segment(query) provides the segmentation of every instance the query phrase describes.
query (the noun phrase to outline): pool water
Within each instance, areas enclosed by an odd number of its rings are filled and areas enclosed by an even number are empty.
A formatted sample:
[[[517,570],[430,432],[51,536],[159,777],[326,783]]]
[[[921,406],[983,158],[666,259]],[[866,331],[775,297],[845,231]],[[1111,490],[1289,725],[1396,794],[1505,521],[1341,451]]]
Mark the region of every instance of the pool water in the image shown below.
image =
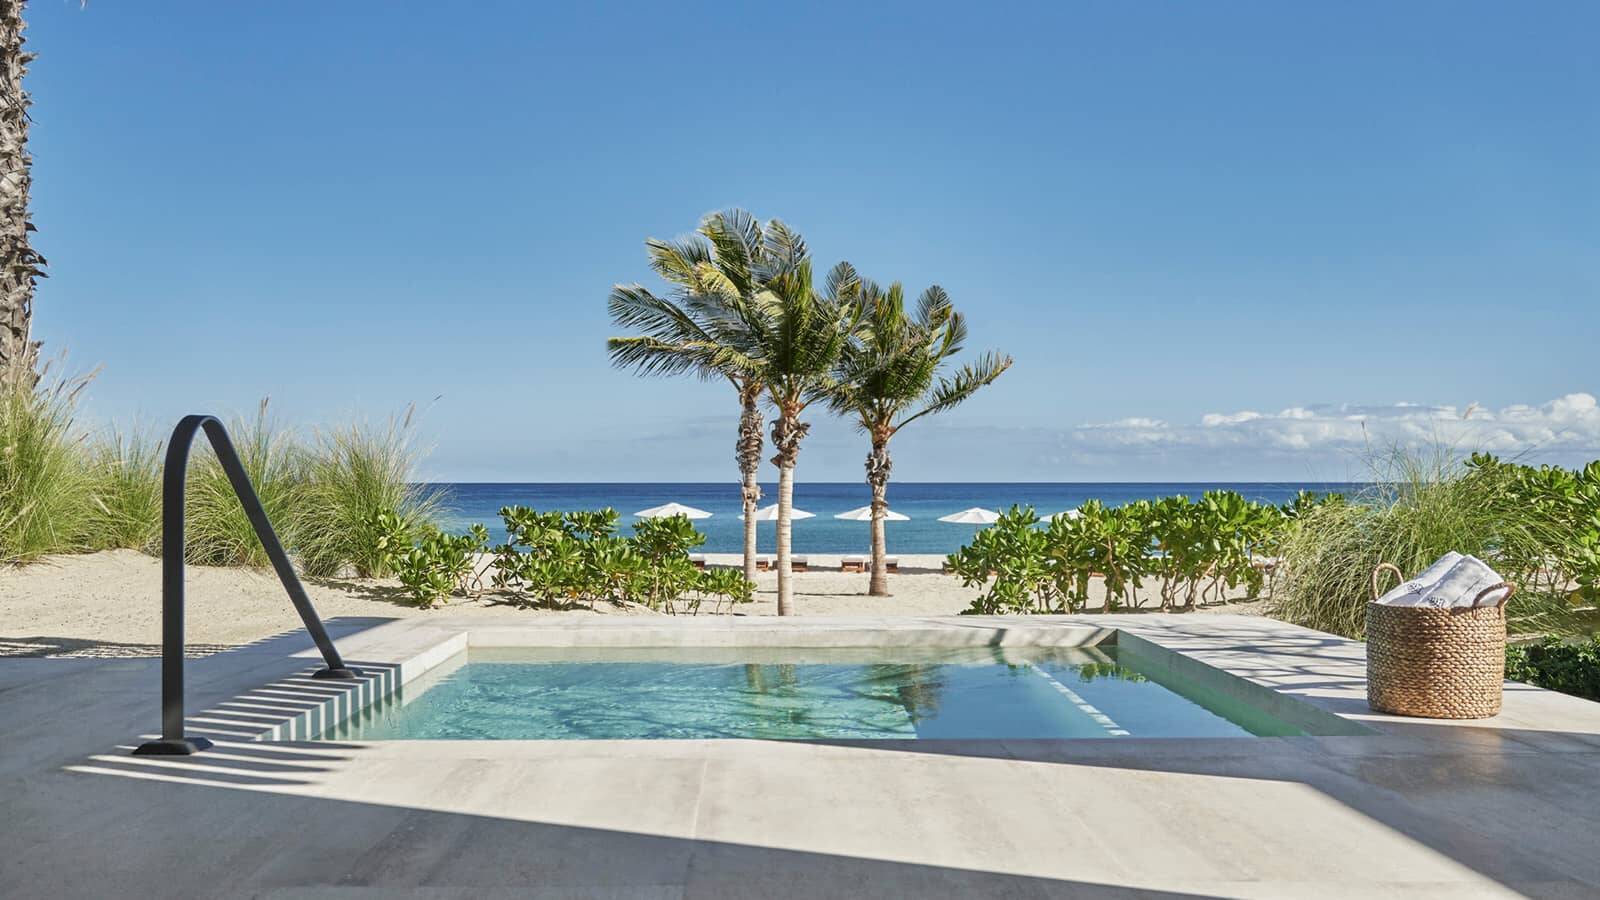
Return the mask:
[[[356,740],[434,739],[984,739],[1170,737],[1239,737],[1300,734],[1295,728],[1240,703],[1189,684],[1160,683],[1139,671],[1137,660],[1110,647],[943,650],[825,649],[475,650],[403,687],[400,693],[320,735],[325,739]]]

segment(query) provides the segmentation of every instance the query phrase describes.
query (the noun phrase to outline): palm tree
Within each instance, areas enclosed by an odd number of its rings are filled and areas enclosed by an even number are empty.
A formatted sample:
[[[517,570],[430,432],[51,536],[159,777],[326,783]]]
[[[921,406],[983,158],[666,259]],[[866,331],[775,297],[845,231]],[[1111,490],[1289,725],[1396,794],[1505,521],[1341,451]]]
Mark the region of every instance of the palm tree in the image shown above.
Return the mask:
[[[764,393],[776,416],[771,430],[779,476],[777,536],[779,615],[792,614],[791,521],[794,473],[801,442],[809,427],[800,417],[810,404],[829,395],[833,370],[855,326],[859,280],[850,265],[842,263],[829,272],[822,292],[814,287],[811,260],[803,238],[776,219],[762,226],[746,213],[736,210],[707,217],[700,231],[701,239],[675,244],[652,242],[652,265],[679,288],[675,302],[657,298],[639,285],[619,286],[612,292],[611,311],[618,324],[644,331],[641,336],[608,340],[613,362],[651,374],[693,373],[706,378],[727,378],[739,391],[746,415],[741,419],[740,465],[760,453],[750,436],[759,434],[759,418],[749,395]],[[753,577],[754,519],[754,465],[748,465],[745,484],[747,574]]]
[[[947,293],[937,285],[929,287],[918,299],[915,314],[906,313],[902,285],[896,282],[885,291],[870,281],[863,282],[859,291],[860,325],[839,359],[829,400],[832,409],[855,419],[858,427],[869,436],[870,450],[865,462],[866,480],[871,489],[872,569],[869,592],[873,596],[888,596],[885,526],[887,485],[892,467],[888,442],[904,427],[917,419],[953,408],[999,377],[1012,363],[1011,357],[989,352],[949,376],[940,374],[946,363],[961,350],[966,336],[965,318],[953,309]]]
[[[741,312],[747,344],[741,348],[744,361],[758,370],[776,417],[771,431],[776,454],[771,460],[779,469],[777,536],[778,588],[778,615],[794,613],[791,559],[791,520],[794,477],[800,445],[810,426],[799,419],[811,403],[827,397],[832,386],[832,373],[856,326],[860,280],[849,263],[839,263],[827,275],[822,293],[815,289],[809,253],[801,236],[774,219],[766,228],[766,288]]]
[[[757,275],[769,268],[762,261],[766,241],[761,226],[747,211],[733,210],[705,217],[697,235],[679,243],[650,239],[646,243],[653,270],[674,287],[675,299],[660,298],[639,284],[614,286],[608,308],[616,325],[642,333],[636,336],[609,338],[607,343],[613,364],[647,374],[692,374],[705,379],[724,379],[736,390],[741,409],[735,453],[741,473],[741,494],[744,513],[744,576],[753,581],[756,575],[757,521],[754,514],[760,499],[759,468],[763,446],[761,402],[765,386],[752,368],[727,365],[728,344],[742,325],[733,307],[749,305],[763,287]]]
[[[35,278],[42,277],[45,261],[30,245],[29,197],[31,185],[31,158],[27,151],[30,100],[22,82],[33,55],[24,51],[24,0],[0,0],[0,386],[23,381],[29,388],[37,380],[36,369],[38,345],[30,337]]]

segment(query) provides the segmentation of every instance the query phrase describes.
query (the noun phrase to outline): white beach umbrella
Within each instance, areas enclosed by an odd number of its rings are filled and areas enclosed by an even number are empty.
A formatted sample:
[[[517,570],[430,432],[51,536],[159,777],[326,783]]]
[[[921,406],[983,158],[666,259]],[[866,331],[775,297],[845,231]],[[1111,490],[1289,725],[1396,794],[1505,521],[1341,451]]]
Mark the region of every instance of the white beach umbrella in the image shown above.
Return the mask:
[[[856,521],[872,521],[872,510],[870,506],[864,506],[835,515],[834,518],[838,519]],[[885,510],[885,521],[908,521],[910,517],[890,510]]]
[[[993,524],[998,520],[999,514],[989,509],[973,507],[948,515],[939,518],[939,521],[960,524]]]
[[[1074,509],[1056,513],[1047,517],[1047,520],[1053,520],[1057,518],[1076,519],[1081,517],[1081,512],[1077,509]]]
[[[778,517],[778,505],[775,503],[757,510],[753,517],[757,521],[776,521]],[[796,508],[791,508],[791,520],[803,519],[814,517],[816,514]],[[738,518],[744,519],[742,513]]]
[[[637,511],[634,515],[641,518],[663,518],[682,515],[692,520],[711,518],[712,513],[674,502]]]

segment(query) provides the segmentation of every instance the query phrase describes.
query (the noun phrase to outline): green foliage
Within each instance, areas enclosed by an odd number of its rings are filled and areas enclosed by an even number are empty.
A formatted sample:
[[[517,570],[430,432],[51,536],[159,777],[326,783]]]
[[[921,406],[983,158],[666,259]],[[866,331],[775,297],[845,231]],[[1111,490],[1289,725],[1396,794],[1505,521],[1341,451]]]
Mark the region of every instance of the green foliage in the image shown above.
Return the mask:
[[[1506,656],[1506,676],[1510,679],[1593,700],[1600,700],[1600,637],[1591,637],[1585,640],[1569,642],[1548,638],[1535,643],[1508,646]]]
[[[671,614],[683,609],[697,613],[705,599],[715,598],[719,609],[722,602],[749,602],[754,588],[738,571],[699,571],[688,556],[690,550],[704,543],[705,537],[683,516],[636,521],[632,537],[617,536],[618,513],[610,509],[593,512],[540,512],[524,507],[507,507],[500,510],[510,541],[494,549],[493,586],[525,604],[570,610],[581,604],[593,608],[598,602],[636,602]]]
[[[162,457],[163,444],[147,434],[138,432],[126,433],[113,430],[106,438],[91,445],[89,461],[93,484],[93,511],[89,525],[89,546],[94,549],[129,549],[154,553],[160,542]]]
[[[1485,492],[1495,499],[1503,515],[1514,515],[1526,521],[1528,529],[1553,540],[1533,542],[1535,553],[1531,558],[1509,559],[1511,565],[1529,574],[1534,590],[1555,593],[1570,590],[1569,599],[1574,605],[1600,603],[1600,459],[1576,471],[1548,465],[1537,467],[1507,463],[1487,454],[1473,454],[1467,463],[1469,477],[1485,484]],[[1519,541],[1504,548],[1508,555],[1526,547]]]
[[[754,584],[745,577],[741,570],[729,569],[707,569],[699,572],[697,581],[687,601],[690,613],[697,613],[703,601],[710,599],[714,602],[713,612],[722,612],[724,602],[730,607],[751,602],[753,598]]]
[[[411,439],[411,410],[381,429],[352,424],[320,434],[299,452],[302,489],[297,511],[299,563],[309,576],[331,576],[350,566],[358,577],[381,577],[389,574],[389,561],[395,544],[409,544],[412,533],[423,533],[436,516],[440,500],[411,481],[419,457]]]
[[[684,515],[642,519],[634,523],[633,546],[644,564],[633,577],[632,586],[642,594],[641,602],[653,608],[665,608],[670,611],[675,610],[675,601],[701,585],[701,574],[687,556],[690,550],[703,544],[706,539]]]
[[[489,534],[482,524],[472,526],[466,535],[450,535],[429,526],[415,546],[390,555],[385,564],[392,567],[401,583],[417,605],[427,608],[447,600],[452,594],[468,592],[471,580],[476,573],[476,558],[488,544]]]
[[[203,565],[265,567],[270,562],[222,467],[204,439],[196,441],[187,481],[186,555],[191,562]],[[291,435],[269,415],[267,400],[262,401],[253,421],[234,420],[227,428],[244,468],[281,542],[294,553],[304,532],[306,519],[304,466]]]
[[[1581,523],[1596,514],[1592,494],[1586,493],[1600,467],[1592,465],[1580,473],[1502,464],[1490,457],[1476,457],[1465,465],[1447,452],[1395,451],[1375,464],[1374,489],[1348,503],[1326,503],[1299,513],[1283,542],[1283,580],[1272,615],[1309,627],[1357,638],[1363,636],[1371,571],[1381,562],[1391,562],[1408,574],[1417,572],[1451,550],[1483,558],[1519,589],[1507,607],[1508,625],[1518,634],[1571,629],[1576,603],[1591,602],[1594,570],[1586,567],[1595,538]]]
[[[1078,604],[1069,605],[1068,595],[1060,589],[1060,569],[1051,557],[1050,541],[1045,533],[1035,527],[1039,520],[1032,507],[1012,506],[993,525],[979,531],[971,543],[948,557],[948,568],[968,586],[987,585],[966,612],[970,614],[1031,613],[1044,614],[1077,611]]]
[[[37,389],[17,378],[0,388],[0,563],[24,562],[49,553],[72,552],[88,548],[93,480],[81,437],[73,429],[73,414],[76,400],[88,379],[55,379],[41,382]]]
[[[1211,491],[1195,503],[1182,495],[1112,507],[1091,499],[1071,515],[1057,516],[1042,530],[1033,509],[1014,507],[950,558],[950,568],[969,586],[988,584],[968,613],[1043,613],[1076,612],[1091,603],[1091,578],[1101,577],[1104,591],[1099,607],[1106,611],[1142,604],[1141,589],[1148,578],[1157,582],[1162,608],[1224,599],[1227,591],[1243,586],[1252,598],[1263,588],[1264,576],[1254,558],[1277,550],[1290,515],[1285,510],[1251,501],[1232,491]]]

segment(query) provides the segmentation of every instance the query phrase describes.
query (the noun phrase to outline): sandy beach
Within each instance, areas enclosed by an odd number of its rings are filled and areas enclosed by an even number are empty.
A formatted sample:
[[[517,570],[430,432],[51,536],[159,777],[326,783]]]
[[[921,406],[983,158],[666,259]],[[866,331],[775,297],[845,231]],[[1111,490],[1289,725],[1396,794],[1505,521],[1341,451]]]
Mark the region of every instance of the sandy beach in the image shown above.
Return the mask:
[[[134,551],[110,551],[91,554],[53,557],[21,568],[0,569],[0,656],[146,656],[160,653],[160,560]],[[891,598],[868,596],[868,575],[838,572],[838,556],[810,556],[810,570],[796,575],[796,602],[799,614],[838,616],[953,615],[965,610],[978,591],[939,571],[942,556],[901,556],[901,571],[891,576]],[[192,655],[214,652],[300,627],[297,616],[271,570],[194,567],[188,569],[187,641]],[[304,583],[321,617],[403,618],[436,615],[445,608],[453,615],[502,615],[516,608],[491,595],[475,599],[455,598],[446,606],[430,610],[411,606],[393,580],[308,580]],[[738,615],[776,615],[776,573],[766,571],[758,576],[756,600],[733,611]],[[644,607],[603,605],[594,611],[516,610],[529,616],[662,615]],[[1199,612],[1259,613],[1260,603],[1216,604]],[[710,564],[737,564],[736,554],[710,554]]]

